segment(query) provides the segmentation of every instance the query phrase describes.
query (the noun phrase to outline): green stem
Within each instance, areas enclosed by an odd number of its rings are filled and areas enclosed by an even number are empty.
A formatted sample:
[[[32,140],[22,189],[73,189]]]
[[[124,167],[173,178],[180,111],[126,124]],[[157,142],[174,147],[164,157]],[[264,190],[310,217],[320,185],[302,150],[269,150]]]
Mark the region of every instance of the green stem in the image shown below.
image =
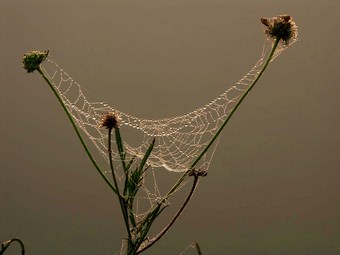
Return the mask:
[[[108,146],[109,162],[111,171],[113,180],[114,182],[115,190],[116,188],[119,197],[120,197],[120,193],[118,184],[116,178],[113,165],[112,154],[112,141],[111,143],[112,128],[109,128],[108,131]]]
[[[169,191],[163,198],[160,202],[164,202],[167,198],[171,196],[172,194],[178,187],[183,181],[190,172],[196,165],[203,156],[208,150],[215,141],[231,118],[238,108],[242,102],[255,85],[262,75],[266,69],[270,62],[279,43],[280,39],[281,38],[277,37],[274,43],[271,51],[264,65],[256,78],[237,103],[231,111],[227,118],[214,136],[209,143],[201,153],[193,162],[190,167],[178,180]]]
[[[111,143],[112,128],[109,128],[108,133],[108,151],[109,157],[110,167],[112,174],[113,179],[115,188],[118,194],[117,194],[119,201],[125,224],[127,231],[129,240],[131,238],[131,234],[129,225],[127,209],[127,204],[125,201],[124,197],[121,196],[119,189],[118,183],[116,178],[114,169],[113,165],[112,154],[112,141]],[[119,128],[114,128],[117,129]]]
[[[122,140],[119,128],[118,126],[115,130],[116,143],[118,151],[120,158],[120,160],[122,164],[123,170],[125,177],[124,187],[123,192],[123,196],[126,196],[127,188],[127,184],[129,180],[129,176],[128,169],[126,165],[125,158],[125,154]]]
[[[243,95],[231,111],[230,113],[222,125],[214,136],[209,143],[201,153],[195,160],[192,164],[190,168],[193,168],[199,161],[204,155],[215,141],[231,118],[248,94],[253,88],[264,72],[269,64],[277,47],[280,40],[278,36],[275,41],[271,51],[264,65],[256,78]]]
[[[88,148],[81,135],[79,129],[78,129],[74,120],[71,115],[67,109],[66,105],[63,102],[59,94],[55,88],[54,87],[52,82],[47,76],[41,67],[39,66],[37,70],[48,84],[51,89],[57,98],[67,116],[71,123],[86,153],[94,166],[100,175],[112,190],[118,197],[118,193],[117,191],[112,184],[105,175],[96,162]]]

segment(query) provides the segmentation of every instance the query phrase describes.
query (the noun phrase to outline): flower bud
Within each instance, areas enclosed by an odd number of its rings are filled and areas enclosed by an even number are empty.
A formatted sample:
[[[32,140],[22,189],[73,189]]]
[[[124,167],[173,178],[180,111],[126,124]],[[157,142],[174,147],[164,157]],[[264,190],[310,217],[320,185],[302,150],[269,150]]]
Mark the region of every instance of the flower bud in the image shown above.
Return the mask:
[[[24,69],[29,73],[30,73],[36,70],[43,61],[47,58],[49,52],[47,49],[47,51],[40,52],[42,51],[32,51],[25,54],[22,61]]]

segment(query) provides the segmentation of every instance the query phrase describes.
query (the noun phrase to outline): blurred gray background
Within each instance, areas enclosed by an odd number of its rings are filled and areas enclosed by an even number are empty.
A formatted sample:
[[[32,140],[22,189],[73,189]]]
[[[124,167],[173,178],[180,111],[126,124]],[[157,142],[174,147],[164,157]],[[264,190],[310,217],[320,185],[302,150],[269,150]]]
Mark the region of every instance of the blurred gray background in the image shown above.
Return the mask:
[[[311,0],[287,1],[258,0],[254,1],[219,0],[127,1],[85,1],[1,0],[0,5],[1,98],[0,242],[16,236],[24,241],[28,254],[83,254],[115,254],[119,249],[124,230],[116,202],[86,156],[70,124],[47,85],[37,73],[28,74],[22,69],[21,58],[27,51],[49,49],[53,57],[75,80],[118,109],[139,117],[154,118],[174,116],[188,112],[209,102],[247,73],[260,56],[264,38],[260,18],[284,14],[291,14],[299,28],[299,41],[273,62],[258,85],[242,105],[223,133],[207,177],[202,179],[192,201],[172,230],[146,254],[179,254],[194,241],[198,240],[204,254],[340,254],[340,183],[339,87],[339,0],[315,1]],[[6,254],[19,254],[18,248],[14,244]],[[196,254],[192,249],[184,254]]]

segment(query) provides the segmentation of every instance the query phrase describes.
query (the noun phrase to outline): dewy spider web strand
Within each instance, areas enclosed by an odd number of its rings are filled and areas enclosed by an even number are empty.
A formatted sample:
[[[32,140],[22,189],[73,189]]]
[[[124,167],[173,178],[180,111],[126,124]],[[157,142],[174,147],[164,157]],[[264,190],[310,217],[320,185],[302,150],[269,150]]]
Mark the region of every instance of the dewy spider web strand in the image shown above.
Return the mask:
[[[131,137],[135,140],[140,141],[140,145],[134,145],[130,142],[124,142],[128,157],[136,156],[142,158],[153,138],[156,137],[156,144],[150,157],[148,163],[153,167],[163,167],[169,171],[182,172],[187,171],[193,161],[201,152],[210,141],[229,114],[232,109],[248,88],[257,77],[270,51],[272,44],[271,40],[266,39],[263,48],[261,57],[252,69],[234,85],[221,94],[209,103],[204,106],[184,115],[156,120],[139,118],[120,111],[97,99],[90,100],[91,94],[86,91],[82,86],[75,81],[49,57],[43,64],[44,70],[52,81],[62,100],[78,126],[87,136],[105,159],[108,160],[106,144],[107,144],[107,133],[105,129],[99,127],[99,122],[102,116],[109,112],[115,112],[119,117],[120,126],[122,130],[127,129],[136,130],[139,137]],[[207,153],[198,167],[208,169],[214,149]],[[288,45],[280,44],[275,52],[271,61],[281,54],[285,49],[297,40],[292,40]],[[119,161],[119,155],[113,152],[114,159]]]

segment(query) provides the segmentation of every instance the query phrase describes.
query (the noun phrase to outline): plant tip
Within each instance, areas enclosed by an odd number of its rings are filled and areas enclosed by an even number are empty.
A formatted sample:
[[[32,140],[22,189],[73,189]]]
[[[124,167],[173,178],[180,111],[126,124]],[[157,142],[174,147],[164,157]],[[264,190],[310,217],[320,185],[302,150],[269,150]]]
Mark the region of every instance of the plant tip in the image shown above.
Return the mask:
[[[45,50],[47,51],[31,51],[27,53],[24,55],[22,60],[24,69],[29,73],[30,73],[36,70],[39,66],[47,57],[49,53],[49,50]]]
[[[277,38],[282,41],[285,45],[289,44],[290,39],[296,40],[298,35],[297,26],[290,15],[278,15],[278,16],[270,18],[261,18],[261,22],[266,26],[265,34],[266,34],[271,38]]]
[[[119,126],[119,115],[115,112],[108,112],[107,114],[103,115],[100,121],[100,127],[105,127],[107,129],[111,129],[120,127]]]

